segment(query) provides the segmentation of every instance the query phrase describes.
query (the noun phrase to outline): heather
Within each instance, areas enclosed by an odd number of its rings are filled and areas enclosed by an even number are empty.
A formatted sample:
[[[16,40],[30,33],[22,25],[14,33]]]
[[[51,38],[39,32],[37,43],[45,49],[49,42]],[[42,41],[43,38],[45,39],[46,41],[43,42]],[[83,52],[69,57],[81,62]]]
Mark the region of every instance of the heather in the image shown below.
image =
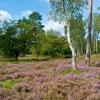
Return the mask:
[[[100,69],[99,67],[91,66],[87,66],[83,63],[83,59],[81,58],[82,59],[78,62],[78,66],[79,66],[77,70],[73,70],[71,67],[71,64],[70,59],[53,59],[45,61],[37,61],[27,62],[21,63],[21,62],[13,64],[9,62],[5,64],[1,64],[0,67],[0,100],[99,100],[100,98]],[[93,62],[94,66],[95,65],[97,64]],[[97,58],[97,63],[99,61]],[[96,58],[93,57],[93,59],[96,59]]]

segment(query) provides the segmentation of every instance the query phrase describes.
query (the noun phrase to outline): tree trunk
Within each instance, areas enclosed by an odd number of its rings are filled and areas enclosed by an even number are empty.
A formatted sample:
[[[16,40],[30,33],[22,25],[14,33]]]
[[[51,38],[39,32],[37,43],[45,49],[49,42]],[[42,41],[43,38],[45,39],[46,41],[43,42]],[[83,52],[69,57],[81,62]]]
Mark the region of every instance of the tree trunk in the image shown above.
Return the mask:
[[[16,62],[18,59],[18,55],[16,55],[15,58]]]
[[[38,51],[37,42],[37,33],[35,33],[35,47],[36,53],[37,59],[39,55]]]
[[[91,52],[91,35],[92,21],[92,0],[89,0],[89,8],[90,10],[89,15],[88,28],[87,40],[86,53],[85,63],[86,63],[90,64]]]
[[[96,52],[98,55],[98,45],[97,34],[96,35]]]
[[[77,69],[77,65],[76,65],[76,53],[71,41],[71,34],[70,34],[70,20],[68,21],[67,18],[64,20],[67,21],[64,28],[65,28],[65,35],[66,35],[69,46],[72,53],[72,67],[73,69]],[[67,7],[65,6],[65,1],[64,0],[62,0],[62,11],[66,17],[66,10],[65,7]],[[70,16],[71,17],[71,16]],[[69,19],[70,19],[70,18]]]
[[[96,33],[94,31],[93,35],[94,33],[93,38],[93,53],[96,53]]]
[[[72,53],[72,67],[73,69],[77,69],[76,60],[76,53],[71,41],[70,26],[70,22],[66,24],[65,27],[65,32],[69,46]]]

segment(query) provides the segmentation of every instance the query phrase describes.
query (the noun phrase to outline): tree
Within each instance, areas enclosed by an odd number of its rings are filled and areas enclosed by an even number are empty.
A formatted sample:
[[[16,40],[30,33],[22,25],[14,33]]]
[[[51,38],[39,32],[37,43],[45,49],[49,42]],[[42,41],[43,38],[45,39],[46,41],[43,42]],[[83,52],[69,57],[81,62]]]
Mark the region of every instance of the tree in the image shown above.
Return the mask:
[[[16,29],[17,27],[18,36],[18,41],[20,45],[19,44],[20,47],[21,55],[25,55],[30,53],[30,49],[32,48],[33,44],[33,42],[34,36],[33,36],[31,24],[29,24],[27,19],[25,18],[18,20],[17,25]]]
[[[39,52],[40,52],[38,47],[39,43],[38,37],[40,33],[44,32],[43,29],[44,26],[42,24],[42,17],[38,12],[34,12],[27,18],[25,18],[25,17],[16,21],[7,22],[7,21],[4,22],[1,29],[0,30],[0,53],[1,53],[6,56],[13,57],[17,60],[18,56],[21,55],[25,56],[26,54],[30,54],[31,52],[32,47],[34,46],[36,50],[37,58],[39,54]]]
[[[67,38],[69,46],[71,50],[72,54],[72,65],[73,69],[76,69],[77,68],[76,63],[76,52],[71,40],[71,23],[70,22],[73,17],[74,19],[78,17],[82,12],[82,8],[84,4],[84,0],[50,0],[51,8],[52,8],[51,15],[52,18],[56,20],[54,21],[57,21],[65,23],[65,28],[64,26],[65,30],[65,34]]]
[[[43,27],[44,29],[44,25],[42,25],[42,16],[37,12],[33,12],[30,16],[29,14],[29,19],[28,20],[31,25],[32,29],[32,32],[34,36],[34,45],[36,52],[37,58],[39,55],[39,51],[40,53],[38,46],[39,48],[38,44],[39,46],[38,35],[39,34],[44,32]]]
[[[93,33],[93,39],[94,49],[93,47],[94,53],[98,53],[99,49],[98,51],[99,47],[99,44],[98,46],[99,41],[98,41],[97,37],[100,33],[100,14],[95,13],[93,19],[93,28],[94,26]]]
[[[51,57],[70,57],[71,56],[71,52],[68,45],[66,41],[66,38],[65,37],[60,35],[60,33],[51,29],[52,30],[48,30],[45,34],[45,37],[42,37],[45,39],[41,42],[43,42],[41,49],[42,56],[43,55]]]
[[[23,18],[23,19],[18,21],[18,29],[20,34],[20,38],[22,41],[23,47],[24,45],[23,52],[26,52],[27,54],[27,51],[31,50],[28,48],[33,47],[34,47],[36,52],[36,55],[38,58],[39,54],[40,50],[39,52],[39,45],[38,47],[39,44],[38,35],[43,32],[44,32],[43,29],[44,26],[42,24],[42,17],[38,12],[34,12],[26,19],[27,18]]]
[[[87,40],[86,52],[85,63],[86,63],[90,64],[91,50],[91,36],[92,22],[92,0],[89,0],[88,4],[89,2],[89,16],[88,23],[88,27]]]
[[[85,23],[82,19],[82,15],[80,15],[79,18],[75,19],[71,19],[71,23],[70,21],[71,25],[71,30],[72,28],[71,33],[72,43],[75,49],[77,56],[82,55],[84,53],[85,49],[85,30],[84,29]],[[80,41],[80,42],[79,43],[79,41]]]
[[[4,23],[4,26],[6,26],[1,29],[3,30],[0,36],[1,40],[0,38],[1,42],[0,40],[0,48],[2,52],[3,55],[11,57],[15,57],[17,61],[17,57],[19,56],[19,53],[17,41],[17,33],[16,26],[15,22],[10,22],[12,23]]]

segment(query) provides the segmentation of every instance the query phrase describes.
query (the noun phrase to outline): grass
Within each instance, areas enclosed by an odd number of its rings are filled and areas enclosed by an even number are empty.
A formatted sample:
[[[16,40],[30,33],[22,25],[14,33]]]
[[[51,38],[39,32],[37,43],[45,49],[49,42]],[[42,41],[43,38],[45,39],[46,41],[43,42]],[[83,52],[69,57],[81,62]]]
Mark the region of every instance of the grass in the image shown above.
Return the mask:
[[[30,55],[26,55],[28,56],[20,57],[19,57],[17,61],[13,58],[9,58],[1,56],[0,57],[0,64],[15,64],[19,63],[18,64],[22,63],[26,63],[29,62],[27,63],[32,62],[41,61],[45,61],[50,59],[50,57],[42,57],[36,58],[38,57],[33,57]]]
[[[7,89],[11,89],[19,82],[18,78],[17,80],[7,80],[0,82],[0,86]]]
[[[65,75],[70,73],[75,74],[81,74],[81,71],[79,70],[75,70],[71,68],[66,69],[68,70],[63,71],[64,76]]]
[[[99,80],[100,80],[100,76],[99,76],[97,77],[95,78]]]

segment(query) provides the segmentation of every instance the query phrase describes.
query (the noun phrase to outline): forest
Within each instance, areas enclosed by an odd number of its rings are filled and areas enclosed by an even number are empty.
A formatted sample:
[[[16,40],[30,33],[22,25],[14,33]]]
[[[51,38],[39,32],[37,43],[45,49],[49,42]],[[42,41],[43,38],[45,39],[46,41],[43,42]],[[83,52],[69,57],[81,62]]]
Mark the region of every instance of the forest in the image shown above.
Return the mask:
[[[64,34],[62,34],[62,31],[56,30],[52,28],[53,26],[49,29],[45,30],[46,25],[44,25],[44,21],[43,16],[40,11],[33,11],[26,17],[24,16],[20,18],[16,19],[6,19],[2,21],[2,14],[0,14],[0,100],[100,100],[100,4],[97,8],[96,4],[94,9],[94,1],[100,3],[100,1],[92,0],[48,0],[47,3],[49,4],[50,8],[48,12],[49,13],[47,21],[51,20],[60,24],[63,24],[63,30]],[[88,15],[85,19],[86,14],[82,12],[88,12]],[[37,0],[33,0],[34,3]],[[93,10],[96,9],[96,11]]]

